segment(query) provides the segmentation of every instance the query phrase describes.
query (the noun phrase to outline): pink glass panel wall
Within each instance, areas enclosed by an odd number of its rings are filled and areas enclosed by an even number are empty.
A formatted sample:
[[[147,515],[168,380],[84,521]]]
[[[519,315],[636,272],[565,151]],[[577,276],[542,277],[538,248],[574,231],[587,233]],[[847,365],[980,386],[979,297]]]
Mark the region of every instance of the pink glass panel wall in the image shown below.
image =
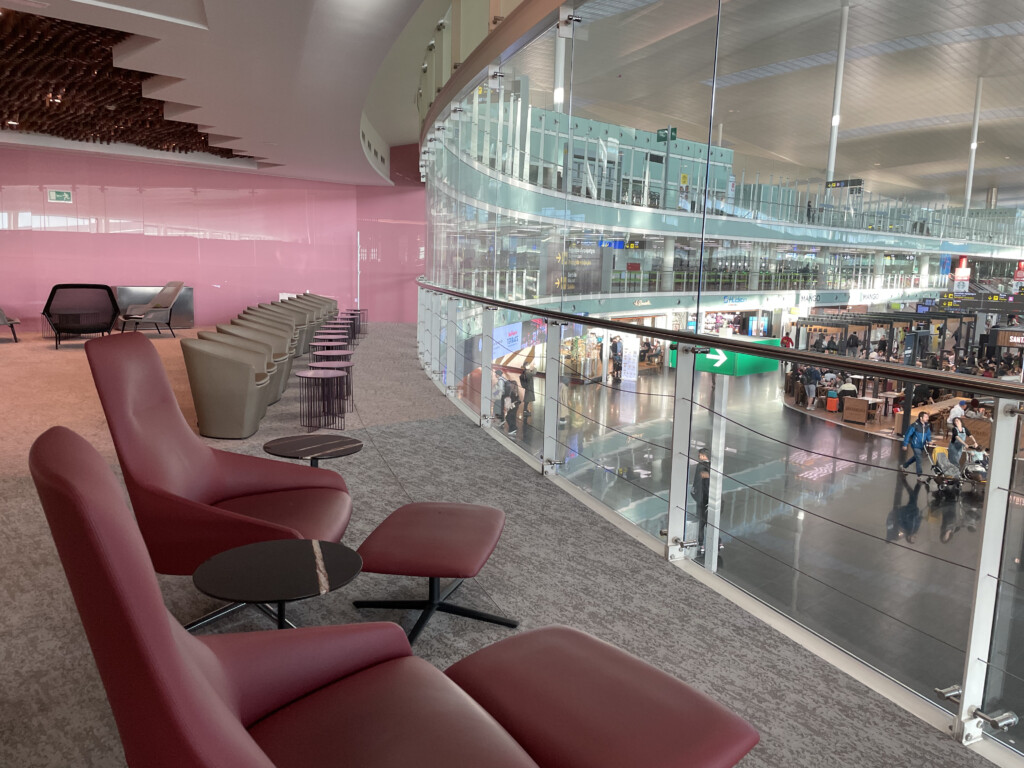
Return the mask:
[[[415,276],[422,273],[417,255],[424,236],[424,195],[422,186],[375,188],[315,182],[73,152],[19,148],[0,148],[0,305],[8,314],[20,317],[26,330],[39,330],[39,314],[53,284],[75,282],[144,286],[180,280],[193,287],[197,326],[222,322],[250,304],[277,299],[280,293],[296,293],[308,290],[336,297],[342,305],[368,307],[371,320],[415,322]],[[71,190],[72,203],[48,202],[48,190]],[[357,242],[374,244],[363,251],[368,267],[357,270]]]

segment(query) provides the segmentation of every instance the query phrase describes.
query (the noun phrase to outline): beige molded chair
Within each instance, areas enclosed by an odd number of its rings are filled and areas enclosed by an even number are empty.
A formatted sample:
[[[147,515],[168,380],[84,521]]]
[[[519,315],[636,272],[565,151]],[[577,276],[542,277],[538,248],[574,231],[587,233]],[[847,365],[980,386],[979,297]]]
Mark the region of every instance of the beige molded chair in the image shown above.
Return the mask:
[[[1,308],[0,311],[0,325],[7,325],[11,331],[16,344],[18,340],[14,326],[22,322],[17,318],[9,318]]]
[[[200,331],[197,335],[200,340],[209,341],[225,344],[259,354],[264,362],[264,371],[270,377],[269,390],[269,404],[276,403],[282,395],[284,380],[282,374],[285,367],[276,365],[273,360],[273,350],[269,344],[254,340],[246,339],[236,335],[207,331]]]
[[[243,439],[255,433],[266,410],[270,393],[270,376],[262,370],[264,365],[260,354],[224,344],[196,339],[181,339],[181,344],[184,360],[198,420],[199,433],[205,437],[228,439]]]
[[[285,368],[284,377],[291,376],[292,354],[289,344],[289,340],[281,331],[235,318],[228,324],[220,324],[216,326],[216,331],[250,339],[271,345],[273,352],[273,360],[276,364]]]
[[[182,281],[168,282],[164,287],[149,303],[142,305],[130,305],[119,318],[121,322],[121,332],[124,332],[126,324],[130,322],[134,323],[133,330],[137,330],[139,323],[153,324],[159,334],[161,324],[166,325],[171,333],[172,338],[175,334],[171,326],[171,317],[174,305],[185,286]]]

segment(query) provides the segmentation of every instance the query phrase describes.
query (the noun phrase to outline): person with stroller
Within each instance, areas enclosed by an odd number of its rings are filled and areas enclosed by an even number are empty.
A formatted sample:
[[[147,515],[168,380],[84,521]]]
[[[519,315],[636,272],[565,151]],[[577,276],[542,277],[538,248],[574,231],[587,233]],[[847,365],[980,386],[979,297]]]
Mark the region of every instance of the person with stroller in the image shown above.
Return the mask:
[[[932,434],[930,427],[928,413],[923,410],[919,412],[917,419],[911,425],[904,436],[903,443],[904,450],[912,450],[913,455],[900,466],[905,471],[910,464],[916,462],[916,469],[919,482],[928,480],[923,473],[922,455],[931,443]]]
[[[969,446],[978,447],[977,440],[972,436],[970,430],[964,425],[960,416],[956,416],[953,420],[950,426],[949,433],[949,439],[948,456],[952,465],[959,471],[960,467],[961,459],[964,448]]]

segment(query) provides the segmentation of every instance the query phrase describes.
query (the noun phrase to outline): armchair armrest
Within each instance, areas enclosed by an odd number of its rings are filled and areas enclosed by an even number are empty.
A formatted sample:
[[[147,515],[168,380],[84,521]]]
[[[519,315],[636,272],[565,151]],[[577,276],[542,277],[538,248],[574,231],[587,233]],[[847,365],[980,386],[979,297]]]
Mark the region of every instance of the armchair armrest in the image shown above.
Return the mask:
[[[247,727],[257,720],[305,694],[352,674],[390,660],[411,655],[409,643],[402,629],[395,623],[376,622],[353,625],[314,627],[285,631],[274,630],[223,635],[203,636],[199,638],[215,656],[223,671],[226,699]]]
[[[169,574],[189,575],[209,557],[230,548],[256,542],[298,537],[297,532],[290,528],[276,523],[251,517],[196,501],[155,488],[132,482],[126,478],[131,485],[137,521],[157,572]]]
[[[308,488],[325,488],[348,492],[344,479],[334,471],[257,456],[249,456],[212,448],[218,483],[216,490],[217,498],[211,499],[210,504],[239,496],[262,492]]]

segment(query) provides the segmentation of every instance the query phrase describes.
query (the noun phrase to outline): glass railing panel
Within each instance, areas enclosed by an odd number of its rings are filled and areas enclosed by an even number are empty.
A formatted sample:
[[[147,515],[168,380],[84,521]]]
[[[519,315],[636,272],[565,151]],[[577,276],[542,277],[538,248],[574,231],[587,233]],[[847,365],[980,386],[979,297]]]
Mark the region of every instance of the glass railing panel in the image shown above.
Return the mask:
[[[482,367],[481,355],[482,343],[481,309],[479,304],[465,300],[460,300],[454,304],[458,307],[455,319],[456,334],[455,339],[455,367],[451,377],[446,382],[448,386],[454,388],[454,395],[475,412],[480,414],[480,379]]]
[[[671,422],[674,387],[673,374],[663,359],[639,360],[643,334],[611,334],[582,323],[563,327],[560,355],[561,363],[557,441],[561,475],[653,537],[660,538],[667,524],[669,489],[672,463]]]
[[[1024,495],[1011,492],[1008,505],[1002,564],[998,572],[987,573],[986,577],[997,581],[997,606],[987,667],[985,689],[981,709],[988,714],[995,715],[1011,712],[1019,717],[1024,715],[1024,659],[1019,650],[1024,639],[1024,583],[1021,576],[1022,548],[1024,544]],[[1018,724],[1005,731],[989,729],[989,735],[1021,751],[1022,726]]]
[[[970,456],[962,456],[962,468],[949,464],[946,419],[951,398],[935,392],[938,401],[911,408],[914,416],[934,417],[927,439],[937,447],[922,451],[919,466],[912,451],[902,448],[902,413],[892,414],[891,403],[900,399],[874,396],[904,389],[898,382],[863,380],[841,369],[841,358],[822,355],[827,384],[800,385],[804,373],[775,371],[731,376],[700,373],[695,379],[693,446],[710,450],[709,470],[721,483],[720,520],[708,519],[719,535],[718,574],[925,696],[959,678],[964,666],[985,485],[964,478]],[[806,405],[807,388],[813,390],[811,406]],[[980,421],[974,435],[985,440]]]

